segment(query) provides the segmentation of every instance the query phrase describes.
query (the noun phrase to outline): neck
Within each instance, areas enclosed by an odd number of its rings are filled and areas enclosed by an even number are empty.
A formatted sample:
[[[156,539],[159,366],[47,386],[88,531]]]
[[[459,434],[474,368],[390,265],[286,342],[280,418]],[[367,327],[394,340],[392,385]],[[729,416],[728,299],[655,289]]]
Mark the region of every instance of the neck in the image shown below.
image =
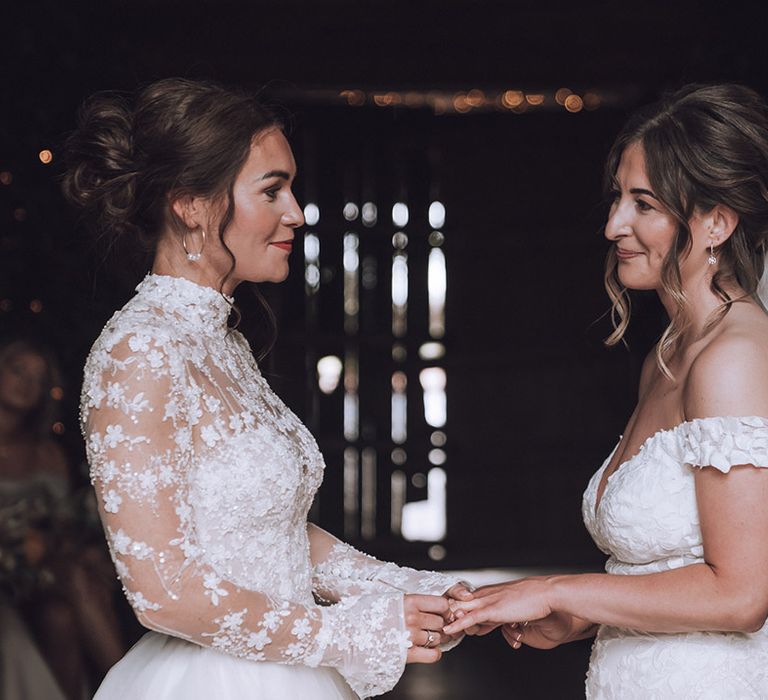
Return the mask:
[[[0,441],[5,442],[10,442],[21,434],[22,430],[24,415],[7,407],[0,404]]]
[[[231,296],[239,281],[231,277],[227,279],[222,288],[221,283],[223,279],[230,264],[229,256],[223,254],[226,259],[222,260],[222,252],[217,251],[210,240],[207,246],[203,249],[201,258],[193,262],[188,259],[176,237],[170,236],[164,236],[158,244],[152,267],[152,273],[162,275],[184,278],[202,286],[206,286]]]
[[[685,297],[685,313],[690,324],[689,329],[685,334],[695,338],[700,337],[713,313],[722,305],[723,301],[712,291],[711,286],[712,273],[708,268],[697,274],[685,276],[682,286],[682,290]],[[674,318],[680,313],[675,299],[663,289],[659,288],[657,293],[670,319]],[[728,279],[722,286],[733,300],[745,294],[742,288]]]

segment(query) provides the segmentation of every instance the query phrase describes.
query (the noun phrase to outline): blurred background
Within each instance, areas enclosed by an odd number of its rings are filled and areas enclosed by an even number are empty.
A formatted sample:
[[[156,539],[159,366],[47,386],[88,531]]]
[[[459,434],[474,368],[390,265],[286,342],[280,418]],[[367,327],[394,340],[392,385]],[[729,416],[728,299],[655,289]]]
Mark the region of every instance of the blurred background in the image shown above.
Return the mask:
[[[9,497],[0,536],[0,586],[45,658],[66,668],[79,664],[79,681],[94,687],[107,665],[141,634],[114,582],[90,499],[76,411],[83,361],[104,323],[129,297],[150,266],[146,258],[125,249],[106,254],[85,235],[59,195],[60,149],[83,99],[97,90],[128,90],[166,76],[210,78],[256,90],[283,109],[300,171],[294,188],[307,218],[286,283],[262,288],[278,317],[279,340],[261,366],[275,389],[317,436],[329,467],[312,514],[318,524],[374,555],[418,567],[471,571],[482,581],[534,572],[599,570],[604,560],[581,524],[581,494],[589,478],[614,445],[634,404],[639,365],[664,323],[654,295],[636,295],[628,348],[605,350],[609,303],[602,286],[604,201],[601,186],[603,163],[612,140],[631,110],[689,82],[736,81],[768,93],[765,10],[753,3],[486,1],[325,0],[67,3],[43,1],[6,5],[0,34],[3,98],[0,121],[0,343],[24,339],[38,363],[38,388],[49,404],[35,470],[55,473],[67,505],[20,517]],[[497,635],[464,644],[435,667],[410,668],[391,698],[576,698],[582,696],[589,641],[551,652],[511,651]],[[13,435],[0,431],[0,484],[31,480],[15,459]],[[237,290],[247,336],[258,348],[265,327],[250,289]],[[53,601],[55,581],[97,570],[102,578],[89,575],[62,600]],[[85,600],[103,599],[97,621],[84,621]],[[32,620],[41,600],[54,612]]]

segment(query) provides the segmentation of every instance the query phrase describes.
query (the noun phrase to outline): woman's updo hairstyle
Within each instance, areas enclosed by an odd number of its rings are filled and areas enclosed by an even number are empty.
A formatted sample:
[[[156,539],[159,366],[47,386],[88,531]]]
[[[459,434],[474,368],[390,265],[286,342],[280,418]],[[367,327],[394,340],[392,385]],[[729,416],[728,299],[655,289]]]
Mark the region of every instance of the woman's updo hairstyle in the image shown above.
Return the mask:
[[[186,229],[170,208],[170,200],[182,196],[223,197],[227,206],[219,228],[222,238],[234,212],[232,189],[235,178],[247,159],[254,136],[267,129],[281,125],[275,114],[249,94],[211,83],[172,78],[158,81],[140,90],[131,98],[113,93],[99,93],[87,100],[80,110],[77,129],[65,143],[67,169],[63,183],[63,191],[68,200],[82,209],[86,223],[110,243],[129,235],[152,251],[164,229],[170,225],[182,232]]]
[[[681,281],[680,262],[691,249],[690,219],[695,212],[707,213],[717,204],[727,205],[739,215],[738,224],[732,235],[714,251],[719,261],[710,288],[723,301],[704,329],[706,333],[725,316],[733,303],[745,297],[731,298],[724,283],[737,283],[748,296],[758,300],[757,287],[763,273],[768,237],[768,107],[757,93],[744,86],[726,84],[710,86],[689,85],[633,115],[618,136],[608,156],[605,174],[605,192],[616,190],[616,174],[622,154],[629,144],[638,143],[643,147],[647,175],[654,193],[678,222],[676,237],[662,267],[662,287],[676,303],[677,309],[656,347],[657,362],[663,373],[672,378],[666,362],[674,352],[682,334],[690,323],[686,311],[687,304]],[[628,326],[631,308],[627,289],[619,282],[617,257],[613,246],[607,258],[605,284],[613,305],[614,332],[606,339],[606,344],[615,345],[621,341]]]

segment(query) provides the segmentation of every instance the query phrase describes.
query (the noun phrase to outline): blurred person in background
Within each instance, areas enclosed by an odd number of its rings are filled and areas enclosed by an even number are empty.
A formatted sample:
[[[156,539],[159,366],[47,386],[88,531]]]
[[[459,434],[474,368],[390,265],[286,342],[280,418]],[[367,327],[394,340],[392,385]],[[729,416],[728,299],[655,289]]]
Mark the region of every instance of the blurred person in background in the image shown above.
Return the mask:
[[[91,673],[97,681],[125,651],[112,602],[115,583],[104,547],[88,539],[89,529],[83,526],[88,504],[82,501],[83,492],[73,490],[66,455],[51,434],[61,390],[56,360],[44,346],[18,338],[0,346],[0,603],[3,607],[3,647],[5,653],[0,691],[7,700],[51,698],[60,690],[67,699],[82,698]],[[27,630],[48,666],[46,670],[24,635]]]

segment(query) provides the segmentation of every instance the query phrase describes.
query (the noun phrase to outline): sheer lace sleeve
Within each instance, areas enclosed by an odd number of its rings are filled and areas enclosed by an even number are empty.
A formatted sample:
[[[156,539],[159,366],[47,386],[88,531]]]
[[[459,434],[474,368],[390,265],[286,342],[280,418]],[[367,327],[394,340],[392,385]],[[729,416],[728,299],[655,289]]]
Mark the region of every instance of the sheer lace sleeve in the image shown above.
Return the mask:
[[[199,464],[200,390],[170,340],[136,333],[115,343],[108,338],[93,350],[86,369],[82,403],[82,423],[93,482],[112,555],[126,595],[141,623],[149,628],[249,660],[336,667],[356,693],[366,697],[391,690],[403,671],[408,643],[403,617],[403,598],[399,590],[363,588],[330,607],[301,603],[236,585],[226,573],[211,563],[196,531],[195,510],[188,495]]]
[[[470,584],[438,572],[417,570],[378,560],[353,548],[311,523],[309,527],[313,558],[313,590],[318,597],[327,601],[336,601],[346,596],[368,593],[399,591],[406,593],[442,595],[454,585],[461,582],[471,588]]]

